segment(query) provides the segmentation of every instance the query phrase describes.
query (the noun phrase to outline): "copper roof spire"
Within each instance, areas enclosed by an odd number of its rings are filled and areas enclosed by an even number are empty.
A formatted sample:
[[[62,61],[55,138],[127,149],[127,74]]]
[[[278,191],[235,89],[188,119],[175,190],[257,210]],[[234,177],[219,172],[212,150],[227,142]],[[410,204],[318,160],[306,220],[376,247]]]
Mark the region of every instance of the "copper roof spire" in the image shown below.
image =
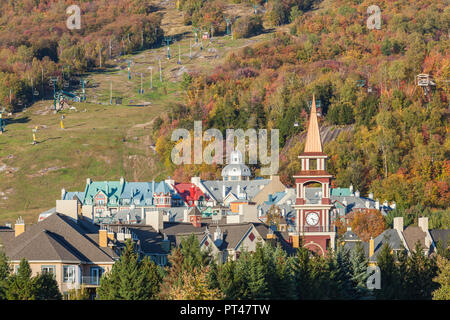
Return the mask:
[[[317,116],[315,98],[314,94],[313,97],[309,122],[308,129],[305,146],[304,153],[322,153],[322,146]]]

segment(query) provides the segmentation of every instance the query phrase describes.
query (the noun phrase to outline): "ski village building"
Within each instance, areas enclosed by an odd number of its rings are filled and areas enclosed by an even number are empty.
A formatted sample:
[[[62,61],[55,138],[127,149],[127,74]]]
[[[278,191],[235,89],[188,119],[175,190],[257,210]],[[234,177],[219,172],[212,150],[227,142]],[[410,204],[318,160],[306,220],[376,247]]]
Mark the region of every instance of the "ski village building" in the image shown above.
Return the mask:
[[[315,102],[313,98],[304,152],[298,156],[302,169],[294,175],[295,187],[288,188],[282,184],[278,176],[251,179],[251,170],[244,164],[241,152],[235,150],[231,155],[231,163],[223,167],[221,180],[206,181],[194,176],[190,182],[176,182],[170,178],[159,182],[129,182],[122,178],[118,181],[94,181],[87,179],[84,191],[68,192],[62,188],[61,199],[56,201],[56,207],[41,214],[37,223],[27,227],[20,218],[14,226],[0,227],[0,241],[16,270],[22,257],[28,260],[34,274],[38,272],[50,272],[55,274],[60,290],[65,293],[84,284],[94,294],[102,274],[108,271],[119,257],[126,241],[131,240],[142,257],[147,256],[160,265],[166,265],[171,248],[180,245],[182,239],[194,234],[203,250],[207,250],[221,262],[231,259],[237,259],[243,250],[254,251],[258,243],[269,242],[280,245],[289,253],[294,253],[301,244],[316,254],[322,255],[336,247],[338,241],[334,223],[336,219],[344,219],[349,212],[356,213],[367,208],[378,209],[384,214],[396,204],[381,203],[370,194],[367,198],[351,188],[331,188],[331,177],[326,168],[327,155],[323,151]],[[416,240],[422,241],[428,253],[433,252],[437,239],[446,241],[448,230],[428,230],[428,222],[420,219],[420,226],[403,229],[403,222],[397,219],[393,228],[367,243],[363,243],[370,261],[374,263],[382,243],[389,241],[394,250],[403,247],[410,251]],[[360,240],[350,229],[339,242],[350,248]],[[267,214],[273,208],[281,214],[281,224],[267,226]]]

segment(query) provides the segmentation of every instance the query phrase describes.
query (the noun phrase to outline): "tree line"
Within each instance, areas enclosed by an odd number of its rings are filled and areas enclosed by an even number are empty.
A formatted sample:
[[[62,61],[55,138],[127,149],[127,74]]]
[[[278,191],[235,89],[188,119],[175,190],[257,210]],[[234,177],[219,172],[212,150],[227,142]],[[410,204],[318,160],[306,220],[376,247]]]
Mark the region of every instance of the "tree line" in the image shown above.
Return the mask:
[[[302,247],[293,255],[288,255],[281,247],[268,242],[263,245],[258,245],[255,252],[242,252],[238,259],[220,263],[205,250],[201,250],[197,238],[192,235],[181,241],[181,246],[173,248],[169,258],[169,265],[165,267],[158,266],[149,257],[141,257],[136,251],[132,241],[127,241],[119,260],[114,264],[111,271],[104,274],[97,289],[97,298],[101,300],[142,300],[157,299],[180,300],[186,299],[195,300],[246,299],[258,300],[271,299],[327,300],[374,299],[386,300],[399,299],[437,299],[446,300],[450,299],[449,264],[450,253],[448,248],[439,247],[439,255],[426,256],[418,243],[409,256],[403,251],[394,253],[387,243],[383,246],[376,260],[381,272],[381,289],[368,290],[366,282],[368,278],[367,268],[368,264],[362,245],[358,245],[351,251],[340,246],[325,256],[312,255],[310,251]],[[35,300],[58,299],[62,298],[53,274],[43,273],[33,277],[28,262],[23,258],[16,273],[12,274],[6,255],[0,253],[0,299]],[[89,299],[82,287],[69,293],[68,299]]]

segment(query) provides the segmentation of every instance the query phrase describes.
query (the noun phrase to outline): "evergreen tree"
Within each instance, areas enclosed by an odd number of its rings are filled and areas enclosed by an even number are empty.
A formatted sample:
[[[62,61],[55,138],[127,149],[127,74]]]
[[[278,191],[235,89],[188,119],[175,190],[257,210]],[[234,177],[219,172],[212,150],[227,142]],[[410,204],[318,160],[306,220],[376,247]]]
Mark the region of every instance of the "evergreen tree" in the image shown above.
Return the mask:
[[[391,253],[392,249],[388,243],[385,243],[381,249],[378,255],[377,260],[377,264],[380,269],[381,275],[381,289],[375,291],[377,299],[388,300],[396,299],[398,290],[398,280],[399,274],[395,262],[393,254]]]
[[[181,277],[183,270],[183,264],[184,258],[180,247],[172,249],[172,251],[168,258],[169,262],[169,266],[166,267],[165,271],[166,273],[161,284],[161,290],[159,296],[160,299],[169,299],[169,295],[172,288],[178,287],[182,285],[182,281]]]
[[[311,299],[312,282],[311,279],[311,263],[309,250],[301,246],[297,251],[297,255],[293,262],[293,270],[295,279],[296,291],[297,298],[301,300]]]
[[[439,269],[437,276],[432,280],[441,286],[433,292],[433,300],[450,300],[450,264],[449,260],[444,257],[439,255],[437,258],[437,265]]]
[[[192,271],[196,268],[199,268],[207,266],[210,263],[211,259],[208,251],[201,250],[199,242],[197,238],[193,233],[190,236],[182,240],[180,244],[181,252],[183,256],[183,261],[182,268],[183,270]]]
[[[8,281],[10,273],[10,268],[8,259],[6,255],[3,251],[0,251],[0,300],[2,300],[6,299],[6,294]]]
[[[272,277],[269,278],[269,283],[271,295],[271,299],[296,299],[295,286],[295,281],[293,275],[292,267],[293,259],[287,256],[286,252],[278,245],[274,251],[271,245],[265,245],[271,248],[272,256],[272,260],[275,265],[275,271]]]
[[[8,282],[8,286],[6,296],[8,300],[35,300],[36,298],[35,289],[32,277],[31,276],[32,272],[29,263],[24,257],[20,262],[17,274],[11,275]]]
[[[161,280],[157,267],[154,263],[147,259],[139,260],[139,256],[134,249],[134,243],[128,239],[125,248],[119,260],[113,266],[111,271],[103,276],[100,282],[100,285],[97,291],[100,300],[143,300],[154,299],[158,291]]]
[[[38,300],[61,300],[62,298],[57,282],[54,275],[50,273],[43,273],[36,276],[33,280],[33,284],[35,292],[35,298]]]
[[[219,286],[220,290],[224,293],[226,299],[238,299],[242,291],[242,286],[243,282],[239,282],[236,273],[236,261],[230,260],[218,267],[217,279]]]
[[[352,267],[349,256],[349,251],[342,247],[343,246],[338,246],[336,251],[331,253],[327,258],[329,269],[330,284],[331,290],[329,290],[329,297],[332,299],[350,299],[355,298],[355,293],[352,284]]]
[[[435,260],[426,256],[423,251],[421,244],[417,242],[414,250],[410,254],[408,258],[406,277],[406,287],[404,291],[407,299],[421,300],[426,299],[431,299],[432,293],[437,287],[433,280],[436,275],[437,269]]]
[[[364,248],[360,242],[357,242],[355,247],[352,251],[350,256],[350,260],[352,267],[352,279],[353,285],[355,289],[356,298],[360,298],[368,294],[369,292],[367,288],[367,280],[368,276],[367,272],[368,262],[365,256]]]

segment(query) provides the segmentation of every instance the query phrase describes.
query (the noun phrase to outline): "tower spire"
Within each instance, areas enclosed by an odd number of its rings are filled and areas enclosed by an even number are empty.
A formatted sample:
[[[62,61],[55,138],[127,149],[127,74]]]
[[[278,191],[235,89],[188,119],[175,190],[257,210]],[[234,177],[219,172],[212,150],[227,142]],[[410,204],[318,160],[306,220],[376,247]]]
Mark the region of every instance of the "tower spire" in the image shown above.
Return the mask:
[[[321,153],[323,152],[317,116],[317,113],[315,99],[315,95],[313,95],[310,118],[309,120],[308,129],[305,146],[304,153]]]

